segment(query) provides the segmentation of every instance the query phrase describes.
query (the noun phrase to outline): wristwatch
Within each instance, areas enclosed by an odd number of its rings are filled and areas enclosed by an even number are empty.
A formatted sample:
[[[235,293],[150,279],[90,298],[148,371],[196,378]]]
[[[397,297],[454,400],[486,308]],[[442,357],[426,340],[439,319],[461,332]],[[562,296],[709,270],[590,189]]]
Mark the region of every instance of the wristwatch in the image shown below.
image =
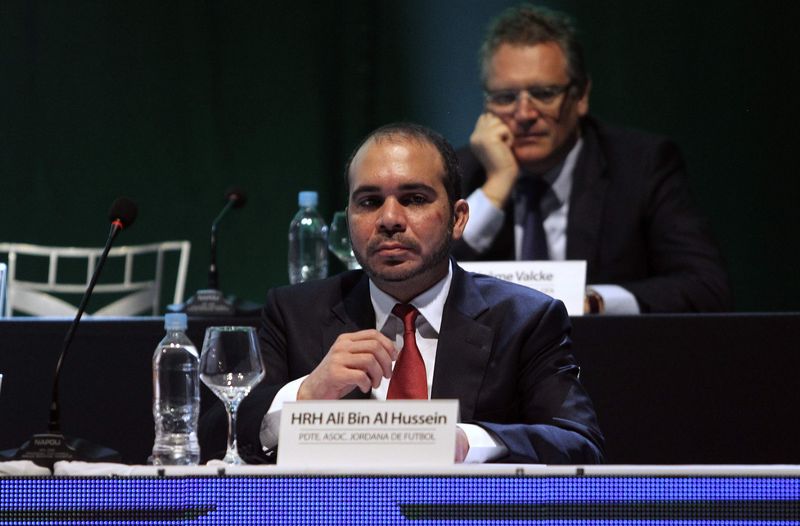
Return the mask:
[[[586,287],[586,300],[588,308],[588,313],[593,314],[603,314],[605,307],[603,297],[596,291],[590,287]]]

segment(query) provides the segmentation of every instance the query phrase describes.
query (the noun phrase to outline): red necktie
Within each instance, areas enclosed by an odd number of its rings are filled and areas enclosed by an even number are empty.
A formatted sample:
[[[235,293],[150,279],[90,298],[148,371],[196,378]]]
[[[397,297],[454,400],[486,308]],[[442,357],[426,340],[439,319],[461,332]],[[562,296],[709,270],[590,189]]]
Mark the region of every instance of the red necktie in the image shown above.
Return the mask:
[[[415,321],[420,312],[411,304],[398,304],[393,308],[392,313],[403,320],[404,328],[403,347],[393,370],[386,399],[428,399],[426,368],[416,341]]]

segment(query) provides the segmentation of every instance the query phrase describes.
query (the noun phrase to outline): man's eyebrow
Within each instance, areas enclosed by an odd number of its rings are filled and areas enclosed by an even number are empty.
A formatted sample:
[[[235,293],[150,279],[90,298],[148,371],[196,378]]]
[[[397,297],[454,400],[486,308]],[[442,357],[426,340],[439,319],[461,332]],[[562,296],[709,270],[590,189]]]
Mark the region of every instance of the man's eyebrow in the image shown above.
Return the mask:
[[[400,185],[400,190],[405,191],[426,191],[435,193],[435,189],[431,186],[423,183],[411,183],[407,184]]]
[[[368,193],[379,193],[381,190],[379,186],[373,185],[367,185],[363,186],[359,186],[352,191],[352,195]]]
[[[413,191],[423,191],[436,193],[436,191],[432,186],[422,183],[407,183],[399,186],[399,190],[404,192]],[[356,188],[352,191],[352,195],[355,195],[367,193],[384,193],[385,188],[375,185],[364,185]]]

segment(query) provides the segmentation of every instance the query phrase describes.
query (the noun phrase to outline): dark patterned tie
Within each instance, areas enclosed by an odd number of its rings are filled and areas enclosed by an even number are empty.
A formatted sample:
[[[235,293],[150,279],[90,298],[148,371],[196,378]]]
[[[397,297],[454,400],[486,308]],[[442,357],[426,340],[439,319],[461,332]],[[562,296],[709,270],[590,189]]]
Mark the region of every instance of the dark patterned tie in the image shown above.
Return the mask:
[[[392,313],[401,319],[404,325],[403,346],[393,370],[386,399],[428,399],[426,368],[416,341],[415,321],[420,312],[411,304],[398,304],[393,308]]]
[[[551,186],[539,177],[523,177],[518,182],[518,188],[525,197],[525,215],[523,223],[523,235],[521,255],[521,260],[549,260],[549,253],[546,236],[543,225],[544,219],[541,208],[541,200]]]

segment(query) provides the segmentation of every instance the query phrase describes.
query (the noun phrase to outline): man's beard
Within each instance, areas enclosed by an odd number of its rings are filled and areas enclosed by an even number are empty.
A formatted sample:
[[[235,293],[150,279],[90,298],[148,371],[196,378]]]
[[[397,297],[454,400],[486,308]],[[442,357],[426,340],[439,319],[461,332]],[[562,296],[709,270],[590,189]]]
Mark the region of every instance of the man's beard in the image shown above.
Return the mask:
[[[369,264],[368,258],[354,248],[354,254],[358,262],[369,277],[375,281],[398,282],[409,280],[430,271],[449,258],[452,242],[452,221],[439,246],[428,256],[423,259],[418,267],[395,272],[378,271]],[[389,239],[395,240],[412,249],[419,249],[418,243],[407,240],[400,233],[369,242],[366,249],[368,255],[374,247]]]

